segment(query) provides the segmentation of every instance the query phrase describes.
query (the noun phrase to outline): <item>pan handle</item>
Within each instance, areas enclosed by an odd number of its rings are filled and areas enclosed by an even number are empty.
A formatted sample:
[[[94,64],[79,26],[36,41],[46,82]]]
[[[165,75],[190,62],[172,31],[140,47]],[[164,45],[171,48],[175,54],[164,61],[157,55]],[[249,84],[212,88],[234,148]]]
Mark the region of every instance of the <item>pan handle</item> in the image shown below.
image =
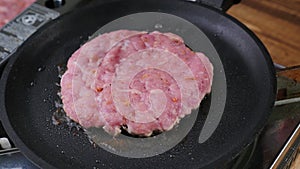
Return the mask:
[[[231,6],[240,2],[242,0],[188,0],[186,1],[190,1],[203,4],[216,8],[222,11],[227,11]]]

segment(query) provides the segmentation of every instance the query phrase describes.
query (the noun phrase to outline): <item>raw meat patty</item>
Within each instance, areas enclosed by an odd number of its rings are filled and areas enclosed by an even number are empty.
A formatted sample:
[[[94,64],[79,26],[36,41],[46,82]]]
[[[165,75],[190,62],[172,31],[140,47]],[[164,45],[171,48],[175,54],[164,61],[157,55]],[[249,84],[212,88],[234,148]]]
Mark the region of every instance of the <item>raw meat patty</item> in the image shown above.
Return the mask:
[[[181,38],[175,34],[155,32],[150,33],[124,30],[120,30],[99,36],[84,45],[74,53],[68,62],[68,70],[63,76],[61,81],[62,93],[62,98],[67,115],[75,121],[79,122],[85,128],[102,126],[108,132],[113,135],[120,133],[122,128],[126,129],[129,133],[147,136],[151,135],[153,131],[166,131],[172,129],[175,124],[186,115],[191,113],[191,110],[197,108],[205,95],[210,92],[211,88],[213,72],[213,68],[207,57],[200,53],[196,53],[187,48]]]
[[[111,48],[124,38],[143,33],[144,32],[130,31],[117,31],[106,34],[100,35],[84,45],[75,52],[68,61],[67,67],[68,69],[62,77],[61,82],[61,90],[63,105],[63,107],[68,116],[75,121],[80,123],[84,127],[98,127],[103,125],[102,118],[98,115],[97,104],[95,100],[95,93],[92,85],[95,79],[97,68],[105,55]]]
[[[30,5],[36,1],[37,0],[0,0],[0,28],[4,26],[6,24],[11,20],[13,19],[25,9]]]
[[[164,34],[157,32],[152,32],[154,33],[137,35],[122,41],[108,52],[102,61],[98,69],[97,74],[96,88],[98,89],[97,99],[99,107],[99,111],[105,123],[104,128],[106,131],[115,135],[120,132],[120,126],[123,126],[130,133],[149,136],[154,130],[164,131],[169,130],[182,118],[193,110],[198,107],[205,94],[209,93],[211,89],[213,68],[208,59],[201,53],[195,53],[185,46],[182,39],[170,33]]]

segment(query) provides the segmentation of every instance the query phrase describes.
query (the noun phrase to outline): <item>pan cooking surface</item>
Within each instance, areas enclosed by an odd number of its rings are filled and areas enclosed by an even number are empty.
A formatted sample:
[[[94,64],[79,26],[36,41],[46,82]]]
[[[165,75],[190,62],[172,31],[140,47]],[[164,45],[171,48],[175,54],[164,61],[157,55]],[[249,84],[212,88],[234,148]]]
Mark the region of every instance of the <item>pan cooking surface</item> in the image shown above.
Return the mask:
[[[223,166],[235,156],[245,145],[249,144],[262,127],[273,104],[275,92],[275,79],[270,58],[261,43],[246,29],[228,16],[221,15],[219,12],[200,6],[180,1],[176,2],[170,0],[160,1],[146,0],[142,2],[133,0],[125,1],[113,1],[105,3],[99,2],[87,8],[82,9],[60,18],[45,27],[28,40],[12,57],[1,80],[1,112],[1,119],[7,132],[19,148],[38,165],[45,168],[53,167],[60,168],[135,168],[143,166],[150,168],[184,168],[213,168]],[[171,31],[183,37],[189,47],[196,51],[203,51],[211,60],[216,68],[214,78],[212,95],[203,100],[198,114],[194,113],[185,119],[192,123],[196,120],[193,126],[190,122],[185,129],[192,129],[171,146],[153,157],[150,152],[147,158],[129,158],[124,156],[134,156],[133,154],[119,155],[101,147],[93,146],[83,132],[78,132],[64,124],[56,126],[52,124],[52,115],[56,109],[54,100],[59,100],[57,93],[59,87],[54,84],[59,82],[57,66],[65,63],[74,51],[80,47],[94,32],[100,28],[100,33],[106,32],[121,28],[131,29],[132,23],[118,27],[118,23],[124,17],[134,16],[136,20],[143,14],[153,15],[153,20],[149,20],[149,25],[143,24],[134,30],[141,29]],[[222,108],[221,103],[225,105],[220,123],[211,136],[200,137],[205,127],[206,120],[210,118],[211,110],[220,111]],[[170,20],[180,23],[177,27],[187,28],[192,31],[186,33],[174,30],[172,25],[168,26],[168,17],[175,18]],[[213,45],[208,42],[202,45],[198,44],[198,40],[206,35]],[[178,125],[184,125],[183,121]]]
[[[193,110],[191,115],[181,120],[178,126],[171,130],[163,133],[154,137],[146,138],[134,138],[123,135],[113,138],[103,130],[94,128],[88,130],[87,132],[95,143],[104,149],[110,152],[121,156],[135,158],[142,158],[149,157],[161,154],[174,147],[189,133],[196,120],[198,112],[200,113],[209,114],[210,119],[206,119],[205,128],[200,131],[193,131],[198,133],[199,137],[194,139],[194,144],[204,143],[213,132],[220,120],[225,107],[226,91],[226,83],[224,71],[220,58],[218,54],[209,40],[203,32],[197,27],[191,23],[177,16],[164,13],[154,12],[145,12],[143,13],[138,13],[125,16],[111,22],[110,22],[102,27],[91,36],[94,37],[100,34],[123,29],[144,31],[153,32],[151,31],[170,32],[179,35],[184,39],[187,45],[194,51],[200,51],[206,54],[212,62],[215,68],[211,99],[213,107],[209,108],[209,112],[199,112],[199,109]],[[188,153],[191,150],[187,150]]]

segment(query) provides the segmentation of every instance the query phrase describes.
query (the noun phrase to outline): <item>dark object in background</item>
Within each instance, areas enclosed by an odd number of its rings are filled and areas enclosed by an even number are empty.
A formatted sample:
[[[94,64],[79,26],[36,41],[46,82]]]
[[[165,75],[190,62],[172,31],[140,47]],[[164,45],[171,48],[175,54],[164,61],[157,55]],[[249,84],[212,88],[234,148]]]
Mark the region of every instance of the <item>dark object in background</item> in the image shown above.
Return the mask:
[[[199,3],[208,4],[206,5],[212,6],[216,8],[218,8],[224,11],[228,10],[233,4],[236,4],[240,2],[242,0],[224,0],[226,1],[222,0],[190,0]]]
[[[54,8],[58,8],[64,5],[65,4],[65,0],[47,0],[45,3],[45,5],[46,7],[54,9]]]

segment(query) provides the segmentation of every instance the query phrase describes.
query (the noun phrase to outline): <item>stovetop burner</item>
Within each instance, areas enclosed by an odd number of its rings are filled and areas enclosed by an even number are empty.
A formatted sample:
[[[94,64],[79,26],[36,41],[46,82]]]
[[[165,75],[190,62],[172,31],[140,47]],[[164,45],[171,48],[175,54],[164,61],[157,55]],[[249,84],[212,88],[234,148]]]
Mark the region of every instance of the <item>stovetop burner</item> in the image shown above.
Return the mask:
[[[287,142],[290,136],[298,125],[300,121],[300,115],[298,111],[300,110],[300,83],[290,78],[287,78],[286,71],[281,71],[277,73],[278,76],[277,80],[278,86],[278,96],[276,104],[266,126],[259,136],[255,139],[253,143],[251,144],[235,158],[229,168],[237,169],[242,168],[249,168],[266,169],[270,167],[277,158],[277,163],[284,158],[277,155],[282,156],[288,154],[285,152],[279,153]],[[31,168],[33,169],[38,168],[25,157],[12,142],[8,137],[3,128],[0,124],[0,167],[5,168]],[[94,0],[75,0],[69,1],[59,0],[55,1],[43,0],[38,0],[35,4],[26,10],[23,14],[33,9],[43,15],[48,15],[48,21],[54,19],[60,15],[89,3]],[[0,60],[0,64],[3,64],[9,56],[9,54],[14,52],[15,48],[12,48],[11,51],[5,51],[7,55]],[[24,41],[40,27],[47,22],[37,26],[35,31],[33,31],[28,34],[20,36],[23,37],[22,41]],[[300,68],[296,68],[287,71],[298,71],[300,74]],[[284,167],[291,165],[285,162]],[[290,146],[289,148],[297,149],[297,147]],[[1,48],[0,53],[1,55]]]

